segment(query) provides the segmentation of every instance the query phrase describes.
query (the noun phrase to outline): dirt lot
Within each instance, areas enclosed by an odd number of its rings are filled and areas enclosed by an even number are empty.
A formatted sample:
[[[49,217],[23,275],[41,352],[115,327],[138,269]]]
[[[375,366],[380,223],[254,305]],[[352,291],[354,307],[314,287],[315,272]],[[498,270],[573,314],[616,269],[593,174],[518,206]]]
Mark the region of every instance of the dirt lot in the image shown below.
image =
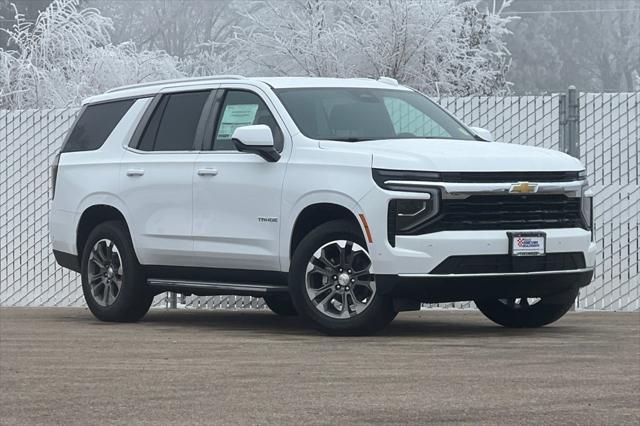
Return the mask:
[[[41,308],[1,308],[0,313],[0,423],[119,424],[203,424],[438,423],[509,424],[524,423],[637,424],[640,420],[640,313],[570,313],[555,325],[535,330],[508,330],[493,325],[477,313],[466,311],[426,311],[401,314],[381,336],[361,338],[332,338],[323,336],[292,319],[280,318],[268,312],[242,311],[153,311],[139,324],[108,324],[99,322],[85,309]]]

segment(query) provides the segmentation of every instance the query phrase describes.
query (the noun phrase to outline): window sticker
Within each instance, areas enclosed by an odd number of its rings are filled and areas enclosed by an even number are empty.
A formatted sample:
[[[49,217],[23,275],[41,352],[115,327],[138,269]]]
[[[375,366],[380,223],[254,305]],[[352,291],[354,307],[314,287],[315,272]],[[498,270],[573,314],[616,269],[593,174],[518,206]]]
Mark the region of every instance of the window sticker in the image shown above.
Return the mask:
[[[234,105],[227,105],[225,108],[218,131],[217,138],[222,139],[230,139],[235,129],[239,127],[251,125],[254,123],[255,118],[258,108],[258,104],[238,104]]]

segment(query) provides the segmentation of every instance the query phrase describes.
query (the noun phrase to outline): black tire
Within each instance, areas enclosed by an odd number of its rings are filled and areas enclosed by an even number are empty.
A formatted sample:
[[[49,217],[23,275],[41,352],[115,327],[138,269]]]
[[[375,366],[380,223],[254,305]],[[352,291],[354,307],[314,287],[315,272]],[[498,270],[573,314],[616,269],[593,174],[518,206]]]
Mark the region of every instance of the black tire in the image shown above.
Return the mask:
[[[334,220],[326,223],[312,230],[298,245],[293,255],[289,278],[290,293],[295,307],[302,316],[308,319],[320,330],[330,335],[368,335],[378,332],[388,325],[397,315],[390,297],[376,293],[369,299],[367,307],[361,312],[349,318],[339,319],[329,316],[320,311],[312,301],[306,289],[307,267],[314,253],[326,244],[338,240],[350,241],[356,243],[366,250],[367,246],[360,230],[347,220]],[[327,291],[333,291],[332,287]]]
[[[568,312],[574,304],[578,293],[576,289],[572,289],[562,293],[541,298],[537,303],[528,305],[523,305],[522,299],[517,303],[516,299],[479,300],[475,301],[476,305],[479,309],[487,318],[500,325],[511,328],[534,328],[544,326],[552,323],[558,320]]]
[[[264,296],[265,303],[273,313],[282,316],[297,316],[298,313],[292,301],[290,296],[285,294],[286,295],[268,295]]]
[[[86,303],[95,317],[103,321],[116,322],[135,322],[141,319],[148,311],[153,300],[153,294],[146,286],[145,277],[136,257],[128,231],[124,224],[118,221],[107,221],[96,226],[89,235],[85,244],[81,259],[81,274],[83,291]],[[89,267],[89,258],[95,246],[98,242],[103,249],[110,244],[104,241],[112,242],[117,252],[116,258],[111,251],[106,253],[109,259],[101,263],[112,264],[112,269],[121,270],[119,291],[108,291],[109,296],[105,300],[106,284],[91,285],[89,278],[90,267],[92,276],[97,277],[102,269],[93,262]],[[100,282],[99,278],[93,280],[93,283]],[[121,268],[117,267],[116,263],[121,263]],[[116,280],[117,274],[112,283]],[[112,301],[109,305],[110,297]]]

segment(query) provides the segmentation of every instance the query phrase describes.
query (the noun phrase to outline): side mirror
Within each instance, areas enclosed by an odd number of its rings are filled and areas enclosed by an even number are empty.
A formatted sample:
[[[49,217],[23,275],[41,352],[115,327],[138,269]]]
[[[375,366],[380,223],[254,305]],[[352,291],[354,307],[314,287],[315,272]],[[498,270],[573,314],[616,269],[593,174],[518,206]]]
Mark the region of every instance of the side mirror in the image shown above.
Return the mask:
[[[241,152],[247,152],[256,154],[270,162],[275,162],[280,159],[280,155],[275,148],[273,136],[270,128],[267,125],[261,124],[259,125],[254,125],[238,127],[234,131],[231,138],[237,150]]]
[[[471,130],[479,137],[484,140],[488,142],[492,142],[495,141],[495,140],[492,134],[489,130],[483,128],[477,127],[470,127]]]

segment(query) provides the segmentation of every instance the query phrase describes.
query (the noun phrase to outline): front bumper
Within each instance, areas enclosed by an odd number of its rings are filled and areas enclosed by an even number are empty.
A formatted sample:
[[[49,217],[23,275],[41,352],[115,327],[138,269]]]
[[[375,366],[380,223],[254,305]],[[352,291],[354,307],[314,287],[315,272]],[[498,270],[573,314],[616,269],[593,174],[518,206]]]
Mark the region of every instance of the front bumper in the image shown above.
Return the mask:
[[[369,247],[375,275],[428,274],[450,257],[459,256],[509,255],[509,232],[544,232],[546,236],[546,253],[553,254],[570,253],[574,254],[579,253],[584,257],[583,265],[578,268],[561,268],[565,270],[570,269],[593,268],[596,260],[596,245],[592,241],[592,234],[589,230],[578,227],[547,227],[521,229],[515,228],[491,229],[483,228],[468,230],[445,230],[415,235],[395,235],[393,246],[389,241],[387,208],[392,199],[424,199],[425,193],[392,190],[375,187],[358,201],[366,216],[373,240]],[[509,199],[514,182],[475,183],[427,182],[420,181],[410,182],[403,181],[403,185],[413,184],[417,186],[438,187],[441,192],[442,199],[489,194],[504,196],[504,201]],[[569,182],[534,182],[538,193],[565,195],[569,197],[581,197],[585,181],[578,180]],[[505,272],[497,270],[488,272]]]
[[[516,261],[511,266],[500,262],[487,264],[482,273],[465,273],[464,268],[449,270],[444,273],[437,273],[450,257],[470,257],[503,259],[510,258],[508,231],[450,231],[414,236],[398,236],[395,248],[385,243],[381,249],[378,245],[373,251],[376,255],[374,266],[377,288],[380,293],[427,303],[433,303],[517,297],[542,297],[560,294],[588,285],[593,277],[596,253],[596,246],[591,240],[591,232],[578,228],[563,229],[545,229],[547,259],[551,259],[551,255],[572,253],[584,256],[584,263],[557,270],[553,266],[553,262],[546,264],[547,270],[535,269],[535,265],[526,263],[522,269]],[[517,259],[527,261],[535,261],[544,259]]]
[[[591,282],[593,275],[593,269],[586,268],[580,270],[499,274],[451,275],[432,275],[428,274],[418,275],[386,275],[376,274],[376,284],[378,293],[419,301],[425,303],[436,303],[488,299],[527,297],[546,297],[566,293],[570,290],[574,290],[587,285]]]
[[[387,229],[380,224],[381,232],[377,232],[374,238],[374,243],[370,246],[375,275],[423,274],[428,274],[451,256],[500,255],[509,255],[509,240],[507,232],[519,232],[519,230],[446,231],[414,236],[396,236],[396,246],[392,247],[384,237]],[[534,230],[545,232],[546,236],[546,250],[547,254],[558,253],[582,253],[585,263],[584,268],[594,268],[596,258],[596,245],[591,240],[591,232],[578,228],[567,228],[565,229],[548,229]]]

